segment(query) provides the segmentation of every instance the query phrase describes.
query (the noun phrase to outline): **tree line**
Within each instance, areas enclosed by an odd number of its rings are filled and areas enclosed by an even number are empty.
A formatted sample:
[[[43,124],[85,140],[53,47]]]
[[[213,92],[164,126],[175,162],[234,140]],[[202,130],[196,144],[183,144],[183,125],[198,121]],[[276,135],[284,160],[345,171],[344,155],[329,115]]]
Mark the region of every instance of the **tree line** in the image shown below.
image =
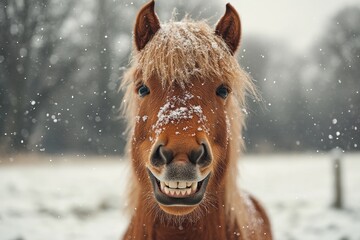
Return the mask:
[[[126,143],[125,124],[119,112],[122,95],[118,90],[122,74],[128,65],[132,47],[131,34],[136,12],[144,2],[97,0],[92,1],[50,0],[24,0],[14,1],[2,0],[0,4],[0,152],[77,152],[103,154],[121,154]],[[245,36],[243,46],[238,55],[240,63],[252,76],[262,95],[263,101],[259,102],[249,97],[247,129],[244,136],[249,150],[255,152],[279,150],[327,150],[337,146],[347,150],[359,150],[360,107],[360,58],[360,9],[356,7],[342,9],[333,18],[306,57],[302,57],[287,51],[280,45],[258,36]],[[195,18],[208,18],[210,23],[214,23],[223,12],[225,6],[214,0],[204,8],[200,1],[179,1],[178,13],[173,15],[180,19],[188,12]],[[173,6],[167,1],[157,5],[160,19],[170,19]]]

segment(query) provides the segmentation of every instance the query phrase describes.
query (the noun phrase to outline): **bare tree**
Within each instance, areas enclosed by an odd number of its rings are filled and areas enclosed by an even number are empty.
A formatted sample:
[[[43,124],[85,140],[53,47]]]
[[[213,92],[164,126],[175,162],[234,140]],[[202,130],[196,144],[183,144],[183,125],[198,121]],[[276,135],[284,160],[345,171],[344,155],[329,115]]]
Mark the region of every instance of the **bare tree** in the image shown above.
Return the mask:
[[[1,78],[2,84],[2,92],[4,99],[2,106],[6,113],[3,115],[5,136],[1,140],[15,151],[26,150],[28,140],[36,124],[38,115],[46,105],[49,99],[56,90],[67,81],[73,70],[76,69],[77,59],[69,55],[65,62],[54,55],[63,45],[60,31],[71,12],[73,6],[72,1],[63,4],[59,2],[55,3],[48,0],[38,1],[34,0],[12,1],[5,0],[0,2],[0,10],[2,18],[0,25],[1,32],[0,37],[0,56],[4,59],[0,65],[2,72]]]

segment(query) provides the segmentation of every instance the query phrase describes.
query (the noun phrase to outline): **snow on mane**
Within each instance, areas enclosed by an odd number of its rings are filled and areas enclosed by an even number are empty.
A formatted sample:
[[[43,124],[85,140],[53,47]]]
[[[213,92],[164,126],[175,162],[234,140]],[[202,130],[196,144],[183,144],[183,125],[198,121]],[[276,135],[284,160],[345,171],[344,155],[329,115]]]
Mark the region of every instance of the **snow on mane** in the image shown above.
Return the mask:
[[[156,76],[161,76],[162,85],[170,85],[176,81],[181,87],[195,78],[208,79],[216,77],[220,77],[225,70],[228,74],[232,74],[237,71],[239,67],[235,59],[233,61],[229,61],[230,54],[226,44],[221,38],[214,34],[214,30],[209,27],[205,22],[193,22],[187,18],[180,22],[171,21],[161,25],[161,27],[152,39],[139,54],[138,62],[141,69],[143,80],[149,79],[155,73]]]

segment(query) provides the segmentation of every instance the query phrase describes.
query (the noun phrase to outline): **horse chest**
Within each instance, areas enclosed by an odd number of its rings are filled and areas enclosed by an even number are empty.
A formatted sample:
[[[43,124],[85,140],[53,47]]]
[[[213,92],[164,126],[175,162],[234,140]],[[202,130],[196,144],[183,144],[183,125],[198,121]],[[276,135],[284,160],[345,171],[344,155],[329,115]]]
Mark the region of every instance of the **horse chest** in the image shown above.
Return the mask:
[[[155,230],[152,238],[150,239],[163,240],[169,240],[167,239],[176,240],[188,240],[197,239],[202,240],[202,239],[206,240],[217,239],[226,239],[225,234],[220,233],[222,231],[214,232],[206,228],[204,229],[205,228],[189,227],[191,228],[186,228],[181,230],[177,229],[162,229],[158,231]]]

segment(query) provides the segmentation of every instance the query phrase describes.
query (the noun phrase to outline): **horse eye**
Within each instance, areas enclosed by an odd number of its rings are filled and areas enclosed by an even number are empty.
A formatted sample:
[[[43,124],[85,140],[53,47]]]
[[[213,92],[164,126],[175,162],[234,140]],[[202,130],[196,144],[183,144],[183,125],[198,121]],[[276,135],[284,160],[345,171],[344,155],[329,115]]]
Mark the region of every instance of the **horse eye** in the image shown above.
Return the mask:
[[[149,94],[150,93],[150,89],[144,84],[140,86],[138,90],[138,93],[140,97],[143,97]]]
[[[229,88],[224,85],[221,85],[217,88],[216,93],[217,95],[224,99],[226,99],[229,93]]]

